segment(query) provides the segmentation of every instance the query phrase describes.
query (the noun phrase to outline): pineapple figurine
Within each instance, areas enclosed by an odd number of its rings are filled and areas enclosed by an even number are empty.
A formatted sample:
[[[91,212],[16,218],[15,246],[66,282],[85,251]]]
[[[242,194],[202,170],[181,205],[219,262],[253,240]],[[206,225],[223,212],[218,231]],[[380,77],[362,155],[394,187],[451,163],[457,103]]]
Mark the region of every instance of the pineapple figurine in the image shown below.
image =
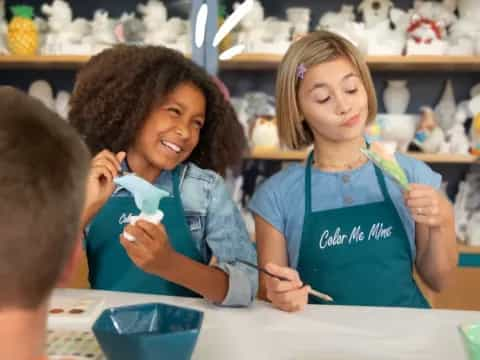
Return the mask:
[[[9,24],[7,39],[9,48],[12,54],[17,55],[36,55],[39,45],[39,38],[37,26],[33,20],[33,8],[30,6],[18,5],[20,6],[13,6],[9,9],[13,12],[13,17]]]

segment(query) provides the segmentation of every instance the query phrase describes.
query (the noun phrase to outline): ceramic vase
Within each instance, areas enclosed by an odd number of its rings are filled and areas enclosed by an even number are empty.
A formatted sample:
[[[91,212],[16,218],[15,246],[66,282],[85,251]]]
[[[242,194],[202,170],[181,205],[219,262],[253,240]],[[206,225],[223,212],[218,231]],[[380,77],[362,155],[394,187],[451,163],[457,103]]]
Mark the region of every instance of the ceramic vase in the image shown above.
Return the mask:
[[[410,98],[410,93],[407,87],[407,80],[389,80],[383,94],[383,99],[385,108],[387,113],[392,114],[404,114],[407,110]]]

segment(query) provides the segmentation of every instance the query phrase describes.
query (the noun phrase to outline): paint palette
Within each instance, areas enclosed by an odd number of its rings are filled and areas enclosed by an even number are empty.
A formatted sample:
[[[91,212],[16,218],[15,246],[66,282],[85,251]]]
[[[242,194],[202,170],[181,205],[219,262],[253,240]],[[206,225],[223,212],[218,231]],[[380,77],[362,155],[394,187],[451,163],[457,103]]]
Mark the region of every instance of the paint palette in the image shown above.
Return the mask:
[[[103,307],[104,301],[103,297],[83,296],[55,295],[52,300],[49,307],[49,321],[60,322],[64,321],[70,323],[79,321],[84,322],[93,322],[99,314]]]
[[[47,334],[47,355],[49,360],[106,360],[92,332],[86,331],[49,330]]]

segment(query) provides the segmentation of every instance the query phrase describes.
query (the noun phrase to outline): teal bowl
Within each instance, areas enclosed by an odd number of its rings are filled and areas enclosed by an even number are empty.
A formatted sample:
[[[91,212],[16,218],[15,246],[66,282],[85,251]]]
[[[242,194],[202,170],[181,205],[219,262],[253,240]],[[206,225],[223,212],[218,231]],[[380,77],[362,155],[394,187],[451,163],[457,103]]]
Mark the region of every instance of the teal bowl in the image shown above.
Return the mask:
[[[462,336],[465,348],[468,355],[468,360],[480,360],[480,323],[475,324],[461,325],[459,329]]]
[[[159,303],[149,303],[145,304],[110,308],[103,311],[93,325],[92,330],[99,344],[107,359],[112,360],[156,360],[167,359],[186,360],[190,359],[194,350],[203,319],[203,312],[187,308]]]

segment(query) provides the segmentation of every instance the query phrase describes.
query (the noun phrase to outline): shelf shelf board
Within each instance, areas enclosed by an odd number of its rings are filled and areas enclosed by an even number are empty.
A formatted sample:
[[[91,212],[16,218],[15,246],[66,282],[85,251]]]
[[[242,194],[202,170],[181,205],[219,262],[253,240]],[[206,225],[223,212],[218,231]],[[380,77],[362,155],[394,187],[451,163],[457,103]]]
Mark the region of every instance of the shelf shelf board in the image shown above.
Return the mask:
[[[381,71],[463,71],[476,71],[480,70],[480,56],[449,56],[445,55],[441,56],[412,55],[410,56],[371,56],[367,58],[367,62],[372,70]]]
[[[411,56],[371,56],[367,57],[367,63],[372,71],[468,71],[476,71],[480,70],[480,56]],[[242,54],[220,64],[223,69],[247,70],[276,69],[281,60],[282,55],[268,54],[255,54]]]
[[[253,148],[246,157],[251,159],[268,160],[300,161],[304,160],[308,154],[308,150],[286,151],[280,150],[273,148],[262,147],[260,148]],[[459,164],[457,163],[470,164],[476,162],[476,157],[469,155],[443,154],[427,154],[416,152],[409,152],[408,155],[425,162],[430,163],[452,163]]]
[[[480,246],[472,246],[461,243],[458,243],[458,249],[459,253],[464,254],[480,254]]]
[[[220,66],[222,69],[237,70],[267,70],[276,69],[280,63],[283,56],[274,54],[254,53],[250,53],[248,54],[240,54],[229,60],[220,62]]]
[[[372,71],[480,71],[480,56],[369,56],[367,61]],[[62,55],[23,56],[5,55],[0,57],[0,68],[5,69],[23,68],[44,69],[76,69],[80,67],[89,60],[90,56]],[[277,68],[283,55],[255,53],[241,54],[229,60],[220,62],[221,69],[236,70],[273,70]]]
[[[429,163],[453,163],[472,164],[477,162],[477,158],[472,155],[450,154],[429,154],[417,152],[409,152],[408,155],[412,156],[419,160]]]
[[[89,60],[91,56],[64,55],[60,56],[56,55],[26,56],[7,55],[5,56],[0,56],[0,68],[7,69],[25,69],[29,68],[36,69],[75,69],[79,68]]]

